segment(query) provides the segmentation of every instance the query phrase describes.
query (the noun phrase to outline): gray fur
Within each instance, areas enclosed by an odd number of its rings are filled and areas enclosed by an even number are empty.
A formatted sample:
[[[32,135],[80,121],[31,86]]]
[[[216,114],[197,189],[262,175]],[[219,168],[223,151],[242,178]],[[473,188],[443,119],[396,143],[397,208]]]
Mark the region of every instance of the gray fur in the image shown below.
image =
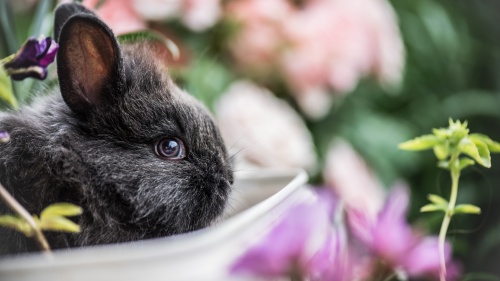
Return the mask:
[[[38,214],[47,205],[58,202],[71,202],[84,208],[84,214],[74,219],[82,228],[82,232],[77,234],[47,233],[49,244],[54,248],[75,247],[146,239],[188,232],[208,226],[222,213],[226,203],[233,176],[221,136],[211,116],[203,106],[176,86],[167,75],[163,65],[157,63],[147,48],[142,45],[121,46],[123,69],[126,80],[120,91],[111,90],[112,99],[106,99],[103,105],[95,106],[84,113],[70,109],[59,91],[35,100],[31,106],[24,107],[19,111],[0,116],[0,128],[10,133],[11,141],[0,145],[0,181],[32,214]],[[12,230],[0,228],[0,254],[8,254],[38,250],[35,243]],[[154,144],[161,138],[176,136],[185,142],[187,157],[181,160],[167,160],[159,158],[154,152]],[[0,202],[0,215],[10,211]]]

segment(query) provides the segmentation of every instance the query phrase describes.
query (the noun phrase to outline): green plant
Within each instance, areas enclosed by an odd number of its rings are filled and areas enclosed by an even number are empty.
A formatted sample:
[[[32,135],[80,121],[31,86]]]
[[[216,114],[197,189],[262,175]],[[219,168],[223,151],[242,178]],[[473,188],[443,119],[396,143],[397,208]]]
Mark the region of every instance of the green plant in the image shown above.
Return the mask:
[[[68,203],[57,203],[50,205],[43,210],[39,217],[36,215],[30,215],[26,210],[1,184],[0,186],[0,198],[18,215],[4,215],[0,216],[0,226],[9,227],[21,232],[28,237],[34,237],[42,251],[46,253],[50,253],[50,247],[42,231],[53,231],[76,232],[80,232],[80,227],[72,221],[65,217],[80,215],[83,209],[78,206]]]
[[[500,143],[491,140],[488,136],[481,134],[469,134],[466,121],[462,123],[458,120],[454,122],[450,117],[448,128],[433,129],[433,134],[424,135],[400,144],[398,148],[406,150],[422,150],[433,149],[434,153],[438,160],[438,167],[449,170],[452,179],[450,198],[447,200],[440,196],[435,194],[429,194],[428,198],[431,203],[426,205],[421,208],[421,212],[425,212],[440,211],[444,212],[444,216],[439,235],[439,248],[441,263],[441,280],[445,280],[444,278],[446,271],[444,259],[444,248],[446,235],[452,216],[458,214],[478,214],[481,212],[480,208],[471,204],[462,204],[456,205],[458,190],[458,185],[461,171],[467,167],[476,163],[487,168],[491,168],[491,161],[490,152],[500,152]]]

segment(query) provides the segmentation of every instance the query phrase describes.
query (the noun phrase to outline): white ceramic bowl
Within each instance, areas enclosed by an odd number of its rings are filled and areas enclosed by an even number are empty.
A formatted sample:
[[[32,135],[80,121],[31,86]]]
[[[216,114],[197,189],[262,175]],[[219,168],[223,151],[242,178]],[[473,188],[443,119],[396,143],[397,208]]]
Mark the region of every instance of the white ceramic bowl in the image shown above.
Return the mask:
[[[232,262],[260,237],[269,230],[290,204],[312,199],[313,195],[304,186],[308,178],[306,172],[299,170],[270,170],[266,169],[236,173],[235,187],[224,219],[214,226],[187,234],[138,242],[76,249],[55,251],[51,258],[36,254],[0,260],[0,280],[7,281],[35,280],[40,281],[85,281],[112,280],[131,281],[146,280],[150,281],[159,280],[194,281],[205,280],[251,280],[240,276],[231,276],[228,270]]]

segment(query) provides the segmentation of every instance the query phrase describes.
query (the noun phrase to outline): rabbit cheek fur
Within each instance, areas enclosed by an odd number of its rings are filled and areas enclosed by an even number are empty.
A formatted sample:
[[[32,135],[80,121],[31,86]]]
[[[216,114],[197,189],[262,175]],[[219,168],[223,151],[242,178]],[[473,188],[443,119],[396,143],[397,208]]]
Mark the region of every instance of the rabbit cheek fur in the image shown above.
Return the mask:
[[[58,202],[70,202],[83,207],[84,213],[75,219],[83,231],[73,234],[46,232],[49,243],[53,248],[59,248],[112,243],[159,237],[187,232],[208,226],[223,213],[233,179],[224,144],[211,116],[203,106],[173,84],[162,64],[156,62],[148,47],[142,44],[119,46],[113,34],[95,15],[76,4],[64,4],[56,12],[56,33],[60,46],[57,61],[61,92],[38,99],[28,106],[15,113],[5,114],[0,117],[0,128],[9,132],[12,140],[0,146],[0,180],[30,213],[38,214],[47,205]],[[37,250],[33,241],[9,229],[0,228],[0,253],[11,253]],[[185,159],[167,159],[157,156],[154,149],[156,142],[173,136],[184,143],[186,152]],[[5,204],[0,203],[0,213],[9,213]]]

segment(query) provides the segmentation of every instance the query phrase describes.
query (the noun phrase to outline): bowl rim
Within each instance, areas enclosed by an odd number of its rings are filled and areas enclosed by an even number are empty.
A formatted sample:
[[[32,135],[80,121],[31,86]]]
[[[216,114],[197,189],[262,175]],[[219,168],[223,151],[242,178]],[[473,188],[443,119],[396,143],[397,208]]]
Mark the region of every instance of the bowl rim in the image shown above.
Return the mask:
[[[264,179],[284,177],[289,177],[293,179],[280,190],[271,196],[241,212],[213,226],[188,233],[160,238],[122,243],[78,248],[54,250],[50,256],[43,255],[39,253],[32,253],[0,259],[0,273],[36,269],[51,269],[85,265],[117,263],[154,258],[195,254],[201,250],[212,247],[219,242],[223,242],[239,231],[250,225],[257,219],[266,215],[276,206],[307,183],[308,177],[307,173],[301,169],[257,169],[252,171],[246,171],[237,177],[242,180],[255,179]]]

